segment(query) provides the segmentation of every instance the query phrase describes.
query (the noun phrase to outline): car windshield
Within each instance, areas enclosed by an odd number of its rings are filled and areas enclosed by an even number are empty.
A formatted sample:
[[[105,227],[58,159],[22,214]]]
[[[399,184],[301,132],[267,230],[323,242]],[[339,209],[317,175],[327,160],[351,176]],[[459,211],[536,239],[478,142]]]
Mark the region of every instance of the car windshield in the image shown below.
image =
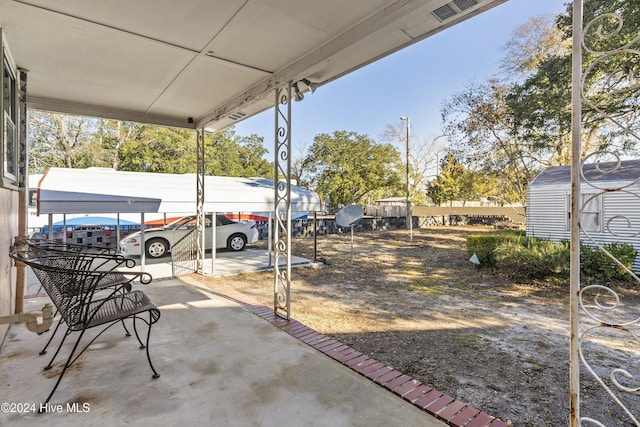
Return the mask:
[[[173,230],[185,225],[188,227],[196,227],[196,216],[194,215],[181,218],[168,224],[163,227],[166,230]],[[210,227],[211,223],[210,214],[205,219],[205,227]],[[220,215],[216,215],[219,223],[221,217],[226,220],[224,216]],[[225,225],[234,222],[227,220],[230,222],[224,222],[221,224]]]
[[[183,225],[188,223],[193,222],[193,223],[195,227],[195,223],[196,219],[195,216],[188,216],[179,219],[170,223],[163,227],[164,229],[168,229],[170,230],[175,229]]]

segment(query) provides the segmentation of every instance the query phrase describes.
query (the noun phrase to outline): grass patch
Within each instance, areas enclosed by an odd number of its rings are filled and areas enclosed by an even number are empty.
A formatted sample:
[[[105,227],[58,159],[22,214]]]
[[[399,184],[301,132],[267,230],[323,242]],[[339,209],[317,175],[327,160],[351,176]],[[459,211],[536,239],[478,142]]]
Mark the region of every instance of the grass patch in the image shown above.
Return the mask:
[[[447,290],[441,287],[426,286],[422,284],[418,283],[410,283],[407,289],[412,292],[421,296],[425,297],[429,297],[436,298],[447,294]]]
[[[472,346],[477,345],[481,338],[479,335],[471,333],[465,332],[453,332],[449,334],[451,339],[460,344],[464,346]]]
[[[434,270],[424,266],[419,269],[411,269],[410,279],[408,283],[407,289],[422,296],[431,297],[438,297],[447,294],[451,294],[451,289],[463,290],[466,286],[458,281],[458,277],[452,277],[452,272],[445,270]]]

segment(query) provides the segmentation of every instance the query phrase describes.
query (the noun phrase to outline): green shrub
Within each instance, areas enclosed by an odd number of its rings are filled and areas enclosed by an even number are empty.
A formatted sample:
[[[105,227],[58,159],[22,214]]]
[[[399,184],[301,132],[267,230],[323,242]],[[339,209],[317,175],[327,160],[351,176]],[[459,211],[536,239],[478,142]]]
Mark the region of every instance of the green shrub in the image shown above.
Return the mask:
[[[589,245],[581,244],[581,254],[580,258],[581,264],[581,270],[583,277],[597,279],[630,280],[630,275],[600,249]],[[626,267],[631,268],[637,256],[637,251],[631,244],[614,242],[601,245],[606,250]]]
[[[512,277],[534,279],[543,279],[551,276],[568,278],[569,270],[570,247],[568,242],[556,242],[530,237],[514,241],[507,242],[499,246],[496,250],[496,266],[499,271]]]
[[[490,234],[472,235],[467,238],[467,251],[470,256],[476,254],[480,262],[480,267],[496,269],[500,272],[514,278],[525,279],[543,279],[552,277],[563,278],[568,278],[570,267],[570,245],[568,241],[563,241],[556,243],[550,240],[529,237],[525,237],[523,233],[515,233],[499,232]],[[581,271],[583,279],[610,280],[630,280],[629,274],[602,251],[596,247],[581,244]],[[625,243],[609,243],[602,246],[612,255],[630,270],[637,256],[637,251],[632,245]]]
[[[477,235],[471,235],[467,237],[467,252],[470,257],[475,253],[478,258],[480,263],[480,267],[487,268],[494,268],[496,265],[496,249],[505,242],[516,241],[524,237],[524,232],[515,230],[503,231],[496,233]]]

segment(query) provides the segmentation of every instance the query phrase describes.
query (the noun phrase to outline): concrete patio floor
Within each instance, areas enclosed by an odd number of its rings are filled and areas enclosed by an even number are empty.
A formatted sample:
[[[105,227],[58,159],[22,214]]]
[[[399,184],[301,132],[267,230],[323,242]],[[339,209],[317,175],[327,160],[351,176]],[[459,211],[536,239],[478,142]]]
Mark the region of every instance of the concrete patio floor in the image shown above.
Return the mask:
[[[51,402],[62,405],[61,413],[33,414],[31,407],[38,407],[53,386],[62,358],[48,371],[41,370],[53,351],[44,356],[37,355],[49,336],[32,334],[23,325],[12,325],[0,351],[0,394],[4,402],[28,405],[24,407],[4,408],[0,413],[0,426],[31,426],[35,423],[56,426],[178,425],[186,421],[191,425],[250,426],[442,426],[446,424],[248,311],[237,303],[198,286],[188,279],[155,280],[143,289],[161,309],[162,317],[153,328],[150,347],[152,360],[161,374],[159,379],[152,379],[144,351],[140,350],[134,337],[124,337],[123,329],[116,325],[104,334],[67,372]],[[28,298],[26,310],[40,309],[47,297]],[[76,402],[81,413],[67,412],[67,404]],[[11,413],[10,409],[21,409],[22,413]]]
[[[150,346],[152,360],[162,377],[153,380],[145,355],[133,337],[126,338],[122,329],[116,325],[100,337],[66,373],[52,401],[59,413],[34,414],[53,386],[72,342],[67,342],[52,371],[42,371],[53,351],[44,356],[37,355],[51,332],[38,336],[21,325],[12,325],[0,349],[0,401],[14,405],[0,407],[0,426],[30,426],[37,422],[53,426],[174,425],[186,421],[191,425],[240,426],[344,426],[507,427],[506,423],[440,392],[293,320],[288,322],[275,316],[273,310],[224,285],[224,279],[214,288],[208,288],[193,277],[172,278],[169,257],[144,267],[155,278],[150,285],[138,285],[161,309],[161,319],[153,327]],[[218,254],[217,276],[269,269],[267,251],[248,251]],[[40,310],[49,298],[37,293],[39,285],[33,274],[29,274],[25,311]],[[297,266],[314,266],[311,261],[295,257],[291,262]]]

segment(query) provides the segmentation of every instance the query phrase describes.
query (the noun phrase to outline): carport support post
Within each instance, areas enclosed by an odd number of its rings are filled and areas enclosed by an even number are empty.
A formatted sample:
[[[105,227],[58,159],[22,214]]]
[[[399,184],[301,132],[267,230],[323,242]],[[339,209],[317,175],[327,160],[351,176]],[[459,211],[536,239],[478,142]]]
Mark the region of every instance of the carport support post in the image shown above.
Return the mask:
[[[272,268],[273,259],[272,255],[273,247],[273,223],[272,212],[270,211],[268,212],[267,235],[267,239],[268,245],[267,249],[268,253],[268,268]]]
[[[116,216],[116,235],[115,246],[116,252],[118,249],[118,244],[121,239],[120,226],[120,213],[117,213]],[[66,234],[66,229],[65,231],[65,236]]]
[[[211,219],[211,243],[212,241],[211,250],[211,260],[212,258],[211,267],[211,274],[214,275],[216,274],[216,264],[215,260],[217,255],[217,212],[213,212]],[[206,249],[206,245],[202,246]]]
[[[141,259],[140,263],[142,273],[143,272],[145,271],[146,259],[145,257],[146,255],[145,234],[145,224],[144,213],[140,212],[140,223],[141,227],[140,229],[141,235],[140,233],[141,249],[140,247],[141,252],[140,255]]]
[[[290,174],[291,166],[291,81],[286,85],[275,90],[275,115],[274,188],[274,210],[275,214],[273,239],[274,245],[274,313],[288,320],[290,319],[290,287],[291,265],[291,178]]]
[[[53,215],[54,214],[50,213],[48,215],[48,224],[47,235],[46,240],[52,240],[53,238],[53,229],[52,231],[53,223]]]

